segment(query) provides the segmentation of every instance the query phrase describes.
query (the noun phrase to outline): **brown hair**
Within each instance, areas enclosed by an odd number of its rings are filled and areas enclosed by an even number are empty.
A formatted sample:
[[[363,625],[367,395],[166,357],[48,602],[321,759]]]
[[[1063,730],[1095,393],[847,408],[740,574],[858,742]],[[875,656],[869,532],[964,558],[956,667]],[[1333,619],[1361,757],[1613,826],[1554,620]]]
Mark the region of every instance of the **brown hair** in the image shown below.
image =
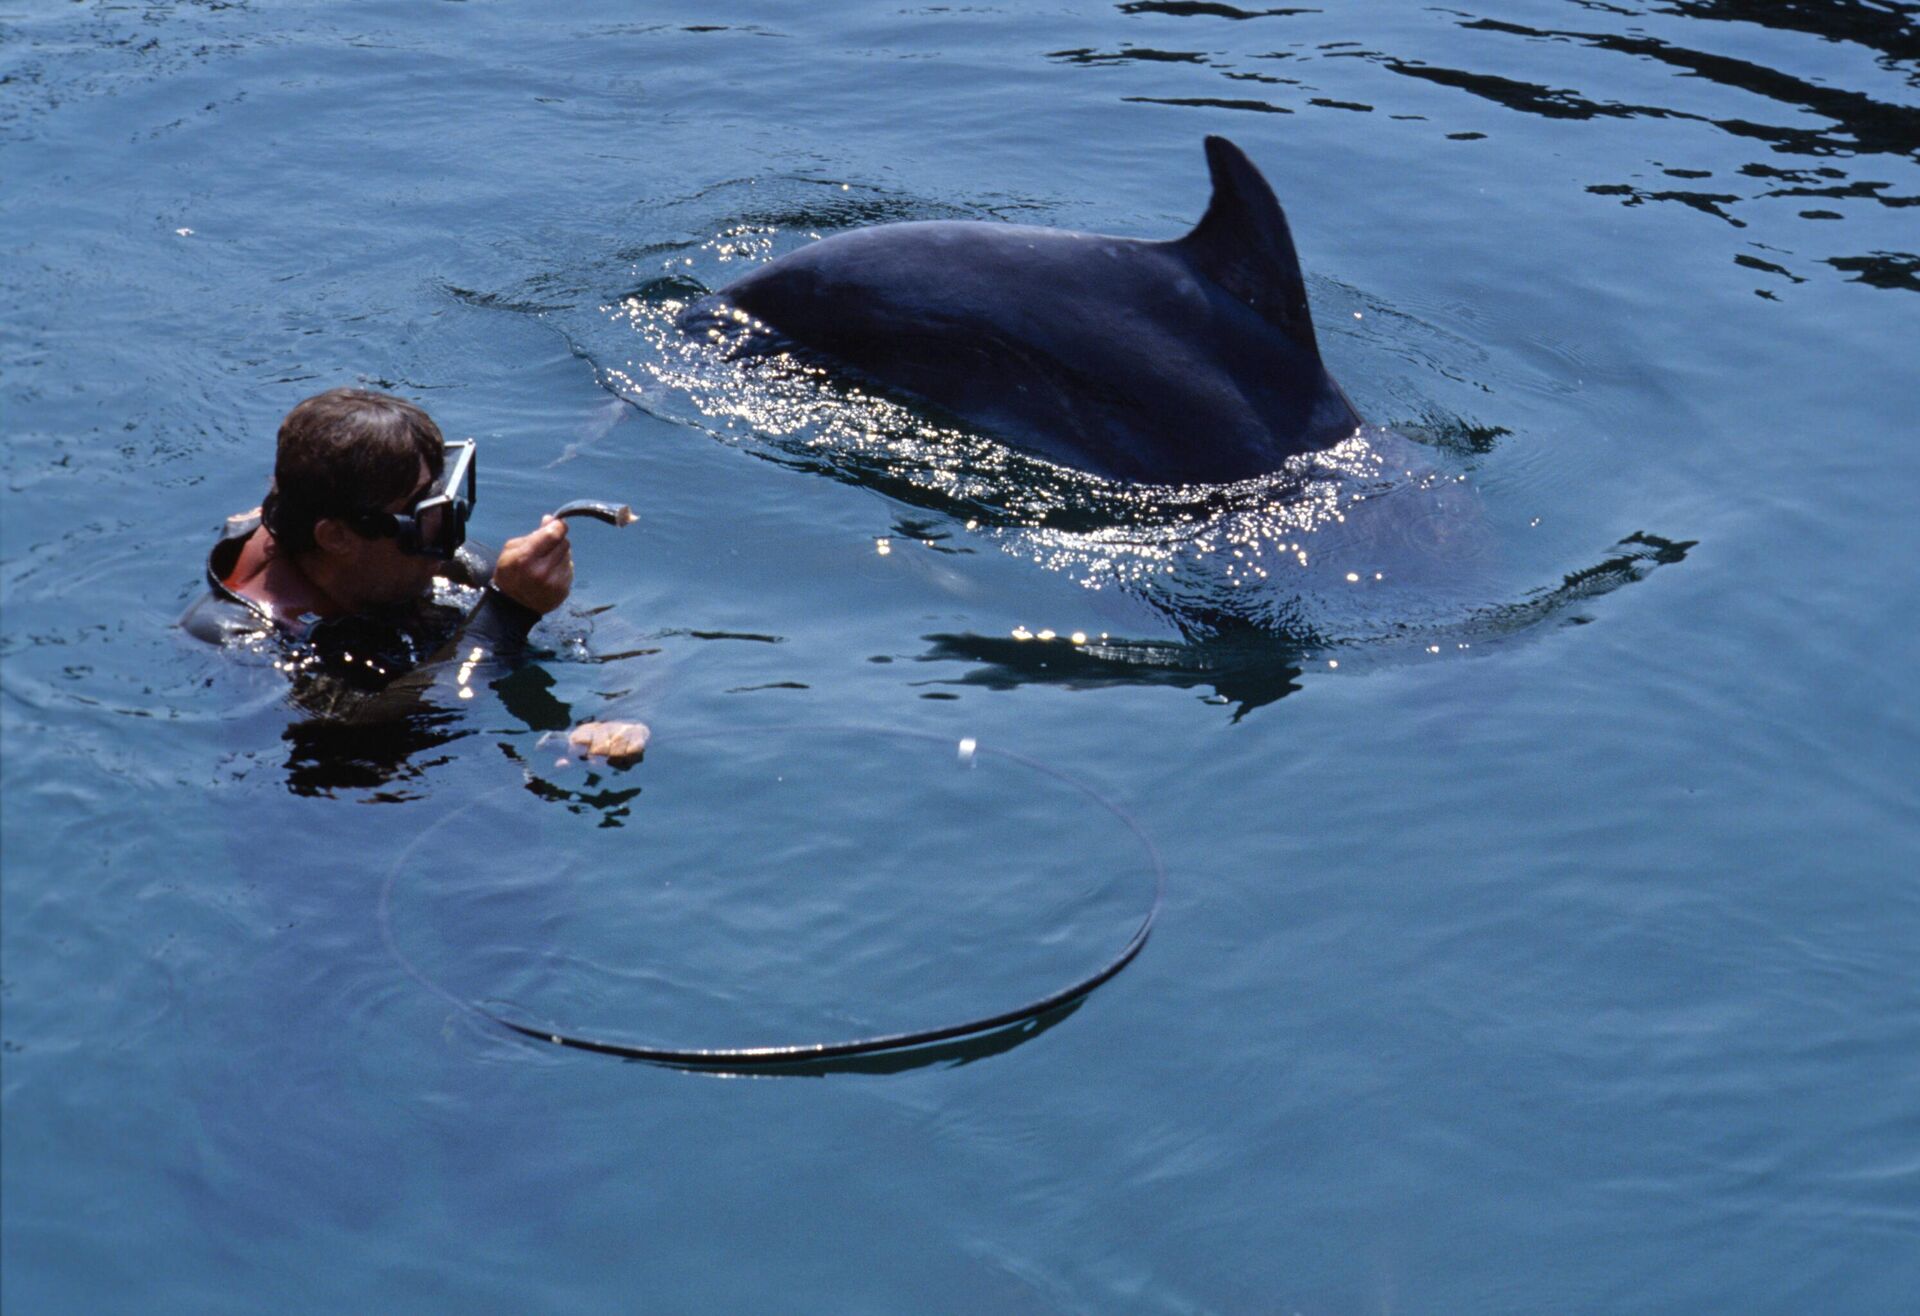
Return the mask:
[[[348,517],[380,508],[415,489],[421,459],[436,477],[444,466],[443,436],[437,425],[421,408],[401,398],[368,390],[339,388],[310,397],[292,408],[279,428],[273,488],[263,503],[262,518],[279,548],[294,555],[314,548],[313,525],[323,517]]]

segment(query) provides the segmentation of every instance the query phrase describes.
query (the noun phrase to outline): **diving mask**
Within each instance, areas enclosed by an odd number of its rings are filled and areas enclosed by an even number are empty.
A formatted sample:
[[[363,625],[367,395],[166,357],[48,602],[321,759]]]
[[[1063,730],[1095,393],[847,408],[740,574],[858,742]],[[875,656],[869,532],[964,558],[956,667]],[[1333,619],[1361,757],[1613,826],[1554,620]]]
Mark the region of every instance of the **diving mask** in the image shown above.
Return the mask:
[[[464,542],[468,520],[477,499],[476,443],[470,439],[446,443],[441,476],[403,513],[376,511],[358,513],[351,520],[363,533],[396,538],[402,553],[450,561]]]

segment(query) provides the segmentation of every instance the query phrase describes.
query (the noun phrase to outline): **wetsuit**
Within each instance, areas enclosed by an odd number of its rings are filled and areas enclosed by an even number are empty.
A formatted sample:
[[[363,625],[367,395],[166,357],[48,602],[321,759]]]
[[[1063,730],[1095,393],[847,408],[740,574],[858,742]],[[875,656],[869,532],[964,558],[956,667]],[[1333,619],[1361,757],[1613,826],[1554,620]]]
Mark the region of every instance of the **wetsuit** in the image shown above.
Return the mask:
[[[207,591],[188,607],[178,624],[190,634],[217,645],[272,643],[285,653],[297,703],[308,711],[360,722],[399,715],[431,695],[468,699],[475,676],[491,676],[524,654],[527,635],[539,615],[491,586],[492,556],[472,545],[463,546],[433,583],[432,598],[382,613],[323,618],[308,613],[292,620],[278,619],[267,606],[236,591],[228,584],[246,541],[261,523],[257,512],[231,518],[206,559]]]

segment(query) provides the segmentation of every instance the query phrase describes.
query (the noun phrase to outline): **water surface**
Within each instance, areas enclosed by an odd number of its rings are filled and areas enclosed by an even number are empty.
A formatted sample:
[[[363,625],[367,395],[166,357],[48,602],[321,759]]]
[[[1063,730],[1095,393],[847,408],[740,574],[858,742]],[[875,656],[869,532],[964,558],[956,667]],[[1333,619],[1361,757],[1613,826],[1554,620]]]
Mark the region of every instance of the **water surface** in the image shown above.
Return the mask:
[[[2,1304],[9,1310],[816,1308],[865,1311],[1903,1310],[1920,1287],[1920,941],[1914,371],[1920,328],[1920,21],[1912,3],[1498,0],[1457,8],[1187,3],[725,4],[35,4],[0,14],[1,450],[0,548]],[[832,386],[740,381],[681,361],[661,308],[822,232],[889,219],[981,218],[1170,238],[1204,208],[1206,132],[1246,148],[1288,208],[1328,363],[1377,431],[1379,463],[1239,492],[1108,490]],[[578,526],[576,594],[539,632],[547,656],[464,707],[363,736],[306,723],[268,663],[213,655],[171,629],[222,516],[258,503],[278,418],[303,395],[351,382],[407,394],[483,450],[479,534],[497,541],[573,496],[632,501],[639,527]],[[1020,752],[1064,772],[1141,823],[1168,861],[1169,906],[1145,954],[1074,1013],[970,1051],[780,1079],[721,1079],[546,1049],[481,1026],[409,978],[381,940],[377,892],[423,833],[435,856],[396,891],[396,931],[465,991],[636,1030],[861,1023],[1019,989],[1097,957],[1137,910],[1106,815],[1013,791],[987,844],[928,760],[895,767],[848,733],[814,733],[773,796],[753,727],[877,725]],[[628,773],[558,765],[542,733],[605,715],[742,740],[740,808],[728,810],[724,758],[669,780],[667,753]],[[806,890],[741,850],[789,835],[847,857],[847,881]],[[1407,514],[1342,522],[1314,510],[1359,491]],[[676,867],[709,884],[681,904],[661,884]]]

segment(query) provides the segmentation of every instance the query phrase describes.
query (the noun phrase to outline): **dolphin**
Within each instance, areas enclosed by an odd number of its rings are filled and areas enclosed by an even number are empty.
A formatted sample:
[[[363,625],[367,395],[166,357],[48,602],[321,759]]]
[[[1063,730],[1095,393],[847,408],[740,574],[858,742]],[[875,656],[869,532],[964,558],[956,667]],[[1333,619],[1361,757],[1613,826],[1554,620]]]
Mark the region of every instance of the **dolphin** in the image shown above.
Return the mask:
[[[1322,363],[1290,229],[1272,189],[1240,149],[1223,137],[1205,138],[1213,195],[1200,223],[1182,238],[1152,241],[991,222],[905,222],[846,231],[790,252],[685,308],[677,318],[683,332],[725,344],[730,358],[787,354],[950,413],[993,436],[1059,464],[1118,480],[1163,484],[1232,481],[1272,473],[1293,455],[1329,448],[1357,431],[1362,418]]]

